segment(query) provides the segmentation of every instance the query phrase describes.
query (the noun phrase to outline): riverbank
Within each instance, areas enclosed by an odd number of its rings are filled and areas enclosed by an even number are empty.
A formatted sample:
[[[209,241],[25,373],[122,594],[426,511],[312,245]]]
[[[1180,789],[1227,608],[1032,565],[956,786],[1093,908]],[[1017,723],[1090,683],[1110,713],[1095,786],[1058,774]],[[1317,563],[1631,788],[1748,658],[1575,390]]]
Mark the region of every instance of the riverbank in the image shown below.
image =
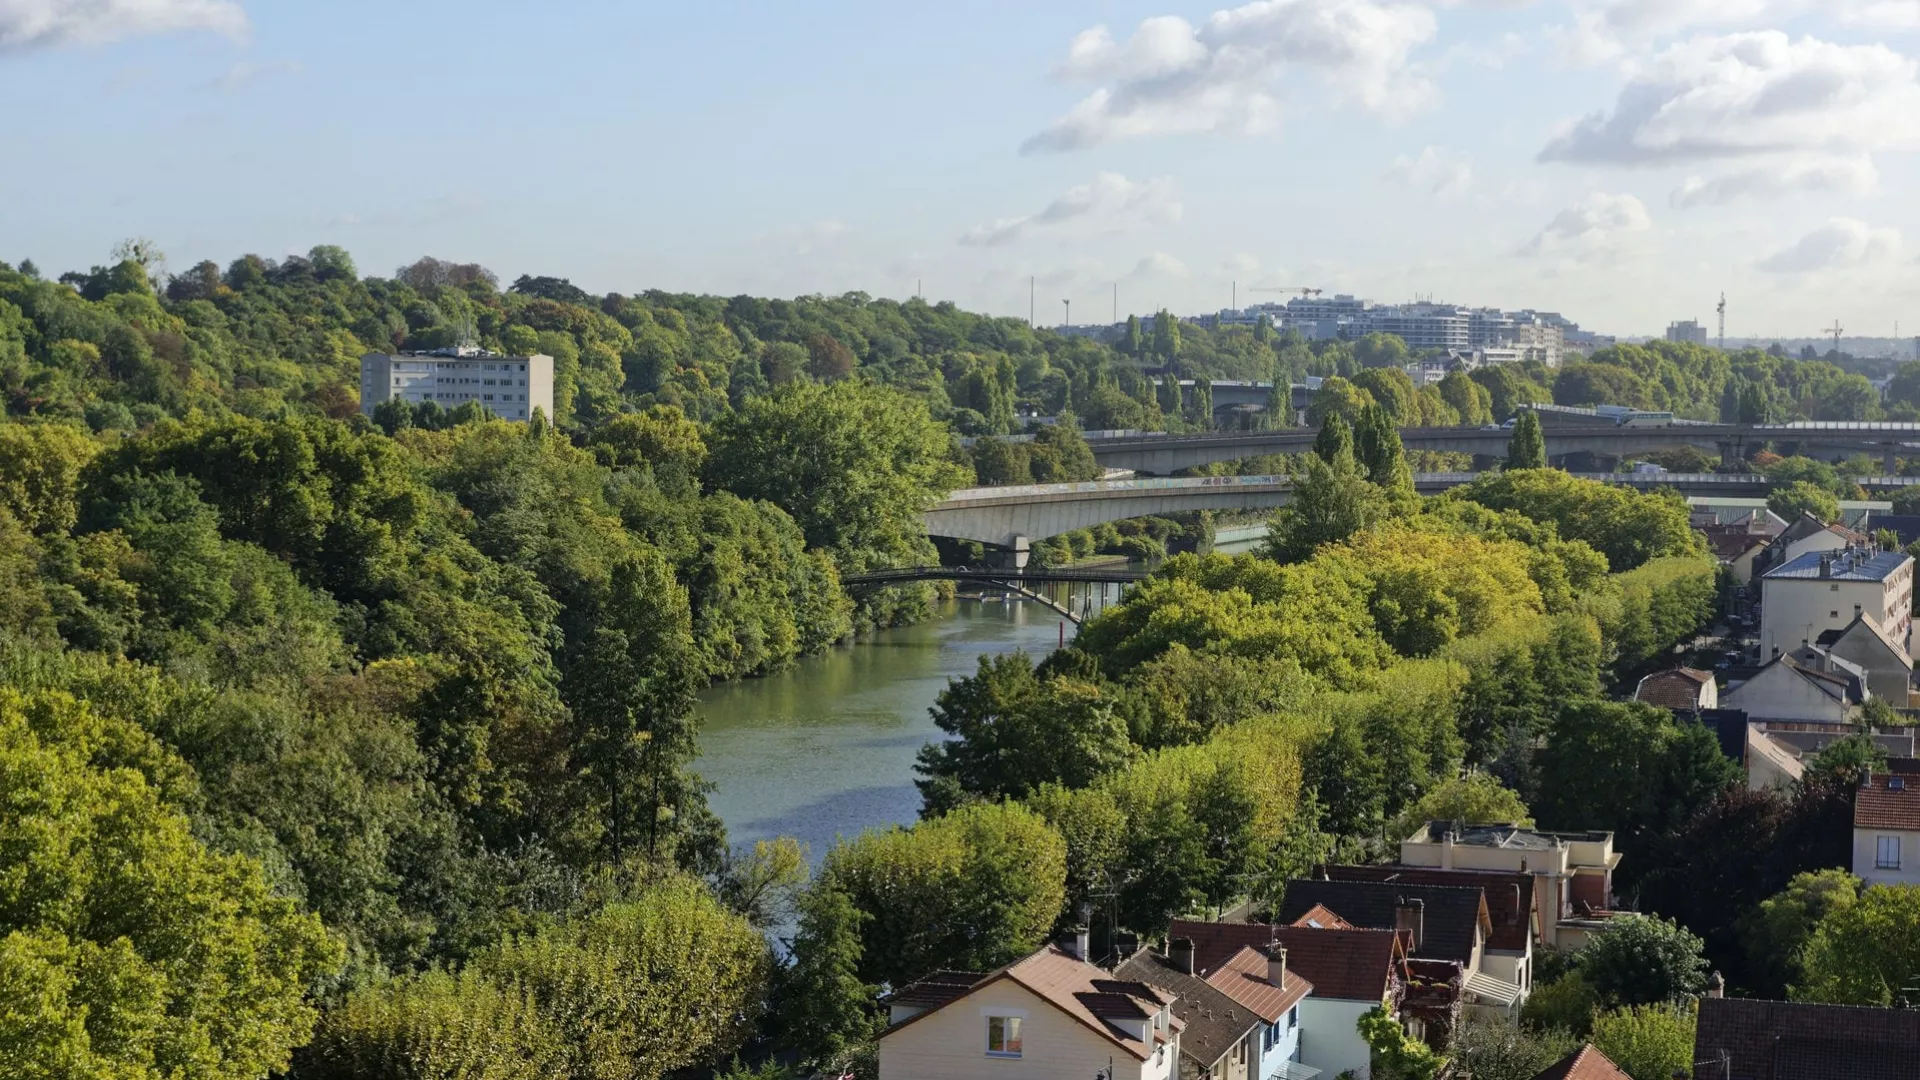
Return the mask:
[[[915,625],[861,635],[774,676],[715,684],[700,696],[701,754],[692,768],[716,787],[708,799],[735,845],[786,835],[802,840],[816,863],[839,835],[854,835],[866,828],[916,821],[921,805],[911,770],[920,747],[943,736],[927,712],[952,678],[973,674],[981,657],[1022,650],[1037,657],[1052,652],[1061,636],[1059,615],[1038,604],[953,600],[937,606],[934,617]]]

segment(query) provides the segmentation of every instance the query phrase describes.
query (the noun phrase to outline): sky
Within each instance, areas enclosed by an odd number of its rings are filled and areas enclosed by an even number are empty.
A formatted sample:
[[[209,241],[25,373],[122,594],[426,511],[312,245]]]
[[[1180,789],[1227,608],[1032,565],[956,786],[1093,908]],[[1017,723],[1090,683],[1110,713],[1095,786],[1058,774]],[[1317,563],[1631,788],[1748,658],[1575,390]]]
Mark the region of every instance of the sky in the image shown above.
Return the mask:
[[[428,0],[0,0],[0,96],[12,103],[0,132],[0,258],[55,273],[101,263],[123,238],[150,237],[175,267],[339,244],[365,274],[384,274],[423,255],[569,279],[590,291],[923,296],[993,313],[1086,323],[1165,308],[1189,314],[1284,297],[1286,289],[1558,311],[1600,333],[1657,335],[1673,319],[1710,321],[1724,291],[1730,337],[1807,337],[1838,320],[1855,335],[1920,334],[1920,0],[1268,0],[1221,8],[1175,3],[817,0],[805,3]]]

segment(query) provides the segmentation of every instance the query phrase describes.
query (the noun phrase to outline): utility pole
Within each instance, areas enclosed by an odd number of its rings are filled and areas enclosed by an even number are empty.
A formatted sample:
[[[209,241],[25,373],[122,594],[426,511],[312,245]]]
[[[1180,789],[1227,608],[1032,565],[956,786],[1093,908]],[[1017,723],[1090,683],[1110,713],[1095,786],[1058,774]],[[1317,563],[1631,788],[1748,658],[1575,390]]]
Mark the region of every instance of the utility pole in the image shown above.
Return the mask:
[[[1034,300],[1037,277],[1030,275],[1030,306],[1029,321],[1030,329],[1034,328],[1035,320],[1035,315]]]
[[[1727,302],[1724,292],[1720,296],[1718,307],[1718,348],[1724,352],[1726,346],[1726,316]]]
[[[1237,300],[1237,279],[1232,282],[1231,302],[1232,310],[1238,311]]]
[[[1113,284],[1113,323],[1117,325],[1119,323],[1118,316],[1118,284],[1116,280]]]

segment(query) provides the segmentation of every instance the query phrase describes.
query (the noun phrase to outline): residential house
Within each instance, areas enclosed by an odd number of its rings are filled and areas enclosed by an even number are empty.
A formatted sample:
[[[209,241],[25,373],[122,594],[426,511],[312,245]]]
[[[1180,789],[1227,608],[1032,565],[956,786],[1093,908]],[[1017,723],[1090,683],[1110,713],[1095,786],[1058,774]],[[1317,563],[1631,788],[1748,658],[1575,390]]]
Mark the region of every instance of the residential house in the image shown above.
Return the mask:
[[[1699,1001],[1693,1057],[1693,1080],[1911,1080],[1920,1073],[1920,1011],[1707,996]]]
[[[1855,793],[1852,870],[1869,884],[1920,885],[1920,775],[1895,772],[1869,774]]]
[[[1891,640],[1910,652],[1914,559],[1901,552],[1876,553],[1869,545],[1838,550],[1809,552],[1769,569],[1761,577],[1761,656],[1768,659],[1817,639],[1823,631],[1843,629],[1864,613]]]
[[[1253,1075],[1257,1080],[1311,1080],[1322,1071],[1305,1064],[1301,1057],[1303,1004],[1315,989],[1309,980],[1289,967],[1286,947],[1277,943],[1261,950],[1245,946],[1212,971],[1207,982],[1259,1017],[1262,1023]]]
[[[1612,879],[1620,860],[1610,832],[1544,832],[1503,824],[1462,824],[1430,822],[1401,843],[1400,866],[1492,871],[1535,876],[1540,942],[1549,947],[1569,949],[1583,945],[1589,933],[1603,928],[1612,914]]]
[[[1780,656],[1770,661],[1752,677],[1730,688],[1720,699],[1720,708],[1746,712],[1750,720],[1781,720],[1843,725],[1850,723],[1857,708],[1864,703],[1868,690],[1864,678],[1844,669],[1826,671],[1816,670],[1788,656]]]
[[[1769,511],[1753,510],[1739,515],[1732,521],[1722,524],[1718,514],[1710,512],[1693,514],[1695,528],[1703,535],[1710,550],[1720,562],[1728,567],[1737,584],[1745,585],[1751,582],[1758,562],[1774,539],[1786,528],[1786,523]]]
[[[1320,867],[1317,876],[1336,881],[1369,881],[1389,884],[1449,886],[1481,889],[1490,924],[1477,971],[1467,977],[1466,986],[1479,1000],[1512,997],[1517,1004],[1530,993],[1533,946],[1539,927],[1536,891],[1540,879],[1531,874],[1393,866],[1327,866]],[[1506,984],[1496,993],[1491,985],[1482,985],[1483,979]],[[1331,913],[1327,908],[1317,905],[1314,910]]]
[[[1458,965],[1460,982],[1472,1004],[1513,1013],[1524,995],[1511,966],[1503,963],[1500,977],[1483,971],[1484,954],[1493,929],[1483,885],[1429,884],[1403,880],[1393,882],[1319,879],[1288,882],[1279,918],[1291,922],[1312,909],[1323,908],[1362,928],[1403,930],[1411,934],[1410,958]]]
[[[1543,1071],[1534,1076],[1532,1080],[1631,1080],[1630,1076],[1616,1065],[1603,1053],[1591,1044],[1586,1044]]]
[[[1143,983],[1164,989],[1176,999],[1170,1008],[1182,1022],[1179,1076],[1184,1080],[1265,1080],[1263,1075],[1255,1073],[1269,1025],[1256,1013],[1197,975],[1194,968],[1194,947],[1189,939],[1173,938],[1166,954],[1151,950],[1139,952],[1113,971],[1116,979]]]
[[[1760,569],[1764,570],[1787,563],[1805,554],[1816,552],[1834,552],[1851,547],[1866,547],[1870,542],[1870,537],[1841,525],[1824,522],[1810,512],[1804,512],[1777,535]]]
[[[1842,629],[1825,631],[1817,637],[1813,645],[1830,657],[1848,662],[1865,673],[1871,696],[1879,697],[1898,708],[1908,707],[1911,694],[1913,661],[1904,644],[1885,634],[1877,623],[1863,615],[1857,616]]]
[[[1168,933],[1194,942],[1196,972],[1232,987],[1234,977],[1219,975],[1243,949],[1265,950],[1285,948],[1288,974],[1296,972],[1311,983],[1314,991],[1299,1003],[1298,1062],[1332,1077],[1351,1070],[1361,1080],[1370,1076],[1370,1048],[1357,1032],[1358,1019],[1369,1011],[1384,1006],[1398,1018],[1405,993],[1405,942],[1396,931],[1321,929],[1250,923],[1225,923],[1175,919]]]
[[[1692,711],[1717,708],[1719,704],[1717,685],[1714,674],[1685,666],[1646,675],[1637,686],[1634,699],[1642,703],[1675,710]]]
[[[1290,926],[1320,929],[1354,929],[1358,928],[1322,905],[1317,904],[1290,922]]]
[[[986,1076],[1016,1080],[1050,1080],[1060,1077],[1091,1077],[1111,1064],[1113,1077],[1129,1080],[1173,1080],[1177,1073],[1183,1022],[1173,1013],[1174,995],[1144,983],[1120,979],[1080,958],[1079,950],[1051,945],[964,986],[957,972],[937,973],[934,983],[914,983],[889,998],[892,1023],[879,1037],[880,1080],[973,1080]]]

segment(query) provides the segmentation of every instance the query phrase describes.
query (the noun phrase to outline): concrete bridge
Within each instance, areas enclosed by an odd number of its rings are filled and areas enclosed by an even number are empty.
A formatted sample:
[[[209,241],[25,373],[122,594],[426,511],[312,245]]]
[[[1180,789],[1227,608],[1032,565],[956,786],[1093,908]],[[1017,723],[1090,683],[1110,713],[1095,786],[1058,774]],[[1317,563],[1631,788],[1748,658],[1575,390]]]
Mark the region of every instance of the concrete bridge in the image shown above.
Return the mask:
[[[1268,509],[1283,507],[1291,501],[1292,481],[1289,476],[1257,476],[1141,479],[1064,484],[976,488],[957,491],[924,513],[928,535],[980,542],[1014,552],[1020,566],[1031,543],[1071,531],[1127,519],[1199,510]],[[1731,498],[1764,497],[1775,485],[1760,475],[1579,473],[1581,478],[1649,490],[1672,490],[1684,496]],[[1483,473],[1417,473],[1414,486],[1422,495],[1436,494],[1477,481]],[[1920,485],[1920,478],[1883,476],[1859,479],[1863,487],[1882,491]]]
[[[1690,446],[1719,454],[1724,461],[1743,458],[1748,448],[1765,443],[1793,443],[1799,451],[1844,456],[1862,452],[1881,457],[1889,466],[1895,456],[1920,454],[1920,424],[1892,422],[1843,422],[1770,425],[1737,425],[1679,422],[1622,425],[1564,422],[1556,413],[1542,411],[1543,433],[1551,459],[1583,452],[1605,458],[1619,459]],[[1163,476],[1209,464],[1275,454],[1299,454],[1310,449],[1318,433],[1310,429],[1279,430],[1185,435],[1130,433],[1087,440],[1101,466]],[[1504,458],[1512,435],[1511,428],[1469,427],[1402,428],[1401,437],[1405,448]]]

